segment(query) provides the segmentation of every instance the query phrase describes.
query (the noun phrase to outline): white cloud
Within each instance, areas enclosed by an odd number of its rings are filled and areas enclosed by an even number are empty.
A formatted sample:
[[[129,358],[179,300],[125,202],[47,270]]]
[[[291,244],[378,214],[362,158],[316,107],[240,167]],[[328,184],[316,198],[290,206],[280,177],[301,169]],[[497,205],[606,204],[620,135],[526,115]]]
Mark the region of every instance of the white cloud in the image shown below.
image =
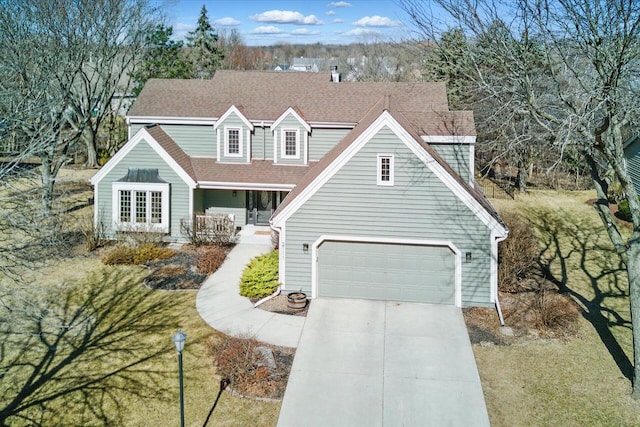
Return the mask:
[[[363,28],[357,28],[343,33],[340,35],[347,37],[376,37],[381,36],[381,32],[376,30]]]
[[[225,17],[218,19],[213,22],[214,26],[236,26],[240,25],[241,22],[231,17]]]
[[[332,2],[328,4],[328,7],[340,8],[341,7],[351,7],[351,4],[345,1],[338,1],[336,2]]]
[[[195,30],[196,26],[195,24],[175,23],[172,28],[173,30],[172,39],[176,40],[180,40],[184,39],[187,34],[192,31]]]
[[[353,25],[363,27],[392,27],[401,25],[399,21],[394,21],[389,18],[376,15],[377,16],[366,16],[352,23]]]
[[[249,33],[256,34],[277,34],[282,33],[282,30],[274,26],[260,26],[255,28]]]
[[[331,10],[330,10],[326,12],[326,15],[331,16],[335,15],[336,13],[335,11]]]
[[[320,31],[314,30],[310,30],[307,28],[298,28],[300,29],[296,29],[291,32],[292,35],[315,35],[320,34]]]
[[[257,22],[306,25],[322,25],[324,22],[320,20],[314,15],[305,16],[299,12],[291,11],[273,10],[250,16],[250,19]]]
[[[337,18],[332,21],[332,22],[336,24],[344,23],[344,20],[339,18]]]

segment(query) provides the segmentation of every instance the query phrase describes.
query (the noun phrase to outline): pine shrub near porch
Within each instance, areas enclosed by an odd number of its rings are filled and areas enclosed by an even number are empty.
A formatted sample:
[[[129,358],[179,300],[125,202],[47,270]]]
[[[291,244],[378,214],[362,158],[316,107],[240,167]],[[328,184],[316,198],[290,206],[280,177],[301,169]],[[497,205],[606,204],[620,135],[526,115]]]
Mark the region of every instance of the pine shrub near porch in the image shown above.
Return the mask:
[[[278,251],[276,250],[257,257],[251,260],[243,272],[240,284],[240,295],[250,298],[262,298],[274,293],[279,284],[278,267]]]

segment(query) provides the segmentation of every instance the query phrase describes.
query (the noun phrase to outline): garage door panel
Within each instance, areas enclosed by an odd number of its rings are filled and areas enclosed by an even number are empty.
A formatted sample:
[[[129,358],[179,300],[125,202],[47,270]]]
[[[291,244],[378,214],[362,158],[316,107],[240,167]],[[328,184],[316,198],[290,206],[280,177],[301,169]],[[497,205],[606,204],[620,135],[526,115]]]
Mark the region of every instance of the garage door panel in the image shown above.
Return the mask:
[[[320,296],[330,296],[386,300],[409,301],[455,304],[455,256],[449,248],[441,246],[407,245],[361,242],[325,241],[318,249],[318,292]]]

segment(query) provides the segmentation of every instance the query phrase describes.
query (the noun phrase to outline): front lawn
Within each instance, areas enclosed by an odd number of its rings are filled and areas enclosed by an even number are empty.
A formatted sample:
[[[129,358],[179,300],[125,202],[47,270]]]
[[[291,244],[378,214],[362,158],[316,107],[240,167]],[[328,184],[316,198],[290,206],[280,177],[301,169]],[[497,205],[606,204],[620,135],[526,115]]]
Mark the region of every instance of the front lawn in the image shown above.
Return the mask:
[[[491,421],[493,426],[614,426],[640,426],[640,402],[633,401],[630,396],[631,389],[630,374],[632,355],[632,341],[626,272],[619,258],[614,252],[602,224],[593,209],[587,202],[593,196],[592,192],[561,193],[553,192],[535,192],[512,201],[494,200],[494,204],[500,212],[513,211],[522,214],[533,223],[540,239],[543,261],[552,274],[552,280],[572,296],[584,311],[576,337],[567,339],[542,339],[532,336],[518,345],[473,345]]]
[[[148,272],[146,268],[131,266],[103,266],[97,255],[70,258],[32,276],[39,285],[56,285],[65,281],[65,293],[58,296],[70,295],[65,317],[71,326],[75,318],[90,317],[93,329],[76,328],[87,344],[70,349],[60,345],[47,355],[36,343],[30,348],[25,340],[23,349],[33,362],[43,361],[47,357],[62,367],[41,390],[25,399],[26,403],[39,399],[43,401],[23,413],[43,425],[89,425],[158,426],[179,424],[179,405],[177,355],[172,338],[179,326],[188,336],[183,356],[186,425],[203,426],[208,417],[208,425],[275,425],[281,403],[249,400],[233,396],[226,391],[222,392],[213,410],[219,392],[220,378],[216,375],[211,356],[207,354],[207,342],[215,332],[202,321],[195,308],[196,291],[168,291],[150,290],[142,284]],[[9,425],[33,425],[15,416],[8,419]],[[28,372],[16,370],[12,380],[24,379]],[[8,385],[3,379],[3,399],[8,396]],[[68,343],[78,343],[75,336]]]

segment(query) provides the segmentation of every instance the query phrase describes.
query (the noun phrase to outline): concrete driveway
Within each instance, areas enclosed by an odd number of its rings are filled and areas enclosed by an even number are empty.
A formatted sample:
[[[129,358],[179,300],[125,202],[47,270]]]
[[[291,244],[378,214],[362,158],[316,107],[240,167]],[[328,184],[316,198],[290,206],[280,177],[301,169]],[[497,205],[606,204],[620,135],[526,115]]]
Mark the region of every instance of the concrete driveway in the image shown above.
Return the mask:
[[[301,336],[280,413],[278,426],[489,426],[489,421],[479,377],[467,332],[460,309],[451,306],[343,299],[318,298],[312,302]]]

